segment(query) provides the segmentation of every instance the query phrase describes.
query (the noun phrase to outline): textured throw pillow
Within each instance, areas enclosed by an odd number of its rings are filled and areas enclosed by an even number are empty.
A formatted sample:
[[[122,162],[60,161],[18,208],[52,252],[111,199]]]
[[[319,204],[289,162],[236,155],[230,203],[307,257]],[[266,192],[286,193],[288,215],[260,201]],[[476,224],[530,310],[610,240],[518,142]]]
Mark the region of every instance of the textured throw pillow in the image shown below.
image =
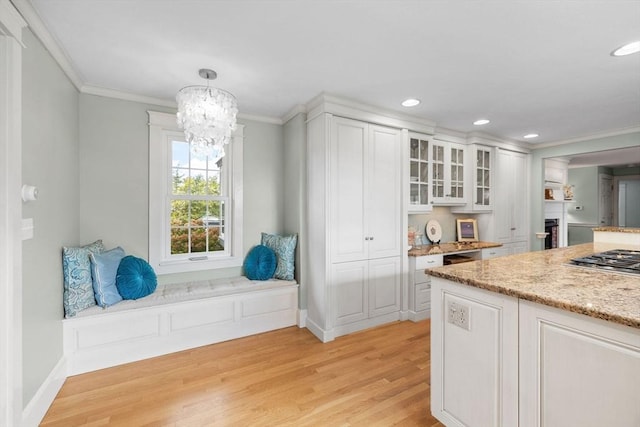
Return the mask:
[[[243,265],[246,277],[252,280],[267,280],[273,277],[277,264],[277,258],[275,252],[269,247],[262,245],[257,245],[250,250],[246,257]]]
[[[270,248],[275,252],[277,259],[277,266],[274,275],[275,278],[286,280],[294,280],[295,251],[297,240],[297,235],[285,236],[274,235],[266,233],[262,233],[261,244]]]
[[[120,262],[126,255],[124,250],[120,247],[115,248],[98,254],[90,254],[91,268],[93,283],[93,288],[97,304],[102,307],[107,307],[123,300],[116,287],[116,275]]]
[[[63,275],[64,281],[63,302],[65,314],[67,318],[75,316],[78,312],[90,307],[96,305],[92,283],[89,253],[101,253],[105,249],[101,239],[90,244],[80,247],[63,247]]]
[[[118,268],[116,279],[116,286],[122,298],[135,300],[147,296],[154,292],[157,286],[157,277],[153,269],[149,263],[143,259],[132,256],[127,256],[122,259]]]

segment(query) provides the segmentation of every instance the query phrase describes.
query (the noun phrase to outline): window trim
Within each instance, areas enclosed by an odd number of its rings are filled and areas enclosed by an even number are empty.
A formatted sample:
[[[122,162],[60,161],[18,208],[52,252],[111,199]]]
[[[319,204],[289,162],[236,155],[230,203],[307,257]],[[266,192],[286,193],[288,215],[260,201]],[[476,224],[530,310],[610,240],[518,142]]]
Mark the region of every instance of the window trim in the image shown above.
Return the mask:
[[[234,132],[232,142],[226,148],[226,158],[231,158],[229,174],[229,193],[230,201],[227,214],[229,220],[228,229],[231,233],[230,255],[226,256],[214,256],[203,260],[194,259],[170,260],[166,258],[164,244],[167,240],[169,231],[168,222],[168,201],[167,196],[171,181],[170,155],[168,141],[171,136],[183,132],[176,123],[176,114],[148,111],[149,119],[149,256],[149,262],[157,274],[167,274],[242,266],[243,256],[243,152],[244,126],[239,124]]]

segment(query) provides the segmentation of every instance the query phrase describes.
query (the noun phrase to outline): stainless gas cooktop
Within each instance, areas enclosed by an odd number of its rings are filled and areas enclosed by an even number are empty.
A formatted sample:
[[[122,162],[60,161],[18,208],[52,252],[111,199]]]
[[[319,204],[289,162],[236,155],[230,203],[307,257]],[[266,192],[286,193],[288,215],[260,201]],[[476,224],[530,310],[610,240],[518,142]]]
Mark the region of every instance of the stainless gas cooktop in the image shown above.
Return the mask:
[[[593,268],[599,270],[638,275],[640,275],[640,251],[620,249],[616,249],[579,258],[575,258],[570,261],[571,265],[589,268]]]

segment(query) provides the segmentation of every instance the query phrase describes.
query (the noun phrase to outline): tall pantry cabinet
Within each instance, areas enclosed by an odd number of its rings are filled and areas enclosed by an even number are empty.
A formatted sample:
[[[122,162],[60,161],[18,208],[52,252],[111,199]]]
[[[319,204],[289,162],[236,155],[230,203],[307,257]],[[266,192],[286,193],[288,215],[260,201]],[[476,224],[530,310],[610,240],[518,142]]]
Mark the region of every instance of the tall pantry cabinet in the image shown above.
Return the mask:
[[[307,238],[309,255],[308,276],[307,327],[324,342],[354,331],[400,319],[403,247],[402,153],[403,131],[392,128],[336,116],[329,113],[321,113],[307,121]]]

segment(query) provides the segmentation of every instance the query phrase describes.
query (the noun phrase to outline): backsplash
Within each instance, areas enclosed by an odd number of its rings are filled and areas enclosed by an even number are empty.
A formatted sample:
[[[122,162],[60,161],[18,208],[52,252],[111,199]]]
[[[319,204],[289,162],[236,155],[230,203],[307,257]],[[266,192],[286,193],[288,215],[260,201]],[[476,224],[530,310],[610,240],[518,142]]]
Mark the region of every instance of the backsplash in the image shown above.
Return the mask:
[[[442,230],[442,238],[441,243],[456,241],[456,218],[475,218],[477,215],[463,214],[452,214],[449,207],[433,207],[433,211],[428,214],[412,214],[408,215],[408,227],[414,227],[418,233],[422,235],[423,244],[430,244],[425,234],[425,226],[428,221],[434,219],[440,223]]]

